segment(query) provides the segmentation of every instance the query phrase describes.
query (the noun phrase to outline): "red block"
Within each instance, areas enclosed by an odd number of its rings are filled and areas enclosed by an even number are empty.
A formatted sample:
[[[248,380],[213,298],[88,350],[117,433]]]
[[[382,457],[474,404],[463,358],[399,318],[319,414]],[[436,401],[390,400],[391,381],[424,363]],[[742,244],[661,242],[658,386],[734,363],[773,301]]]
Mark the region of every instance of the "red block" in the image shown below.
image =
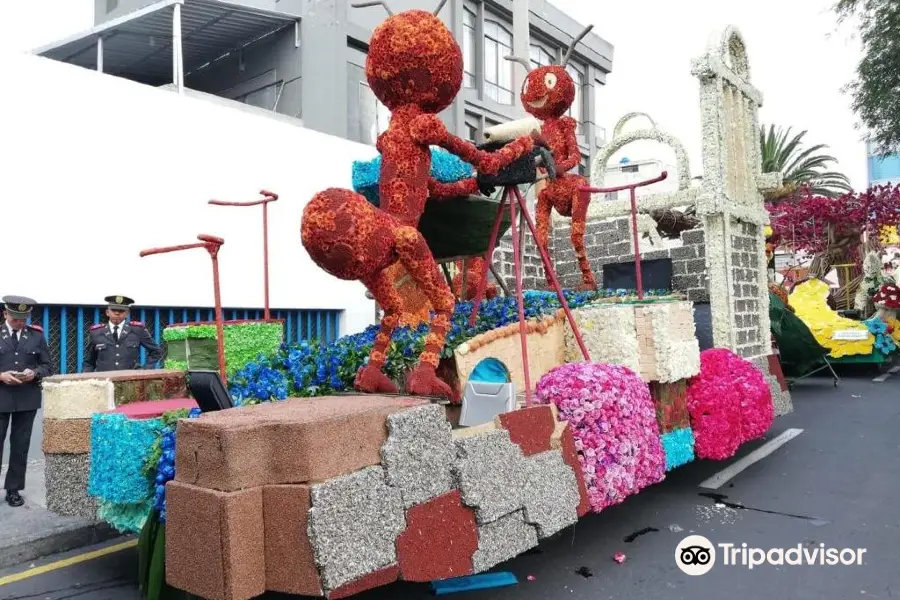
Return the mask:
[[[364,576],[356,580],[346,584],[328,593],[326,597],[330,600],[335,600],[350,597],[368,590],[391,584],[398,579],[400,570],[396,564],[386,568]]]
[[[477,527],[474,511],[463,505],[460,492],[454,490],[425,503],[410,508],[406,514],[407,528],[398,538],[396,543],[400,577],[405,581],[424,582],[468,575],[473,572],[472,558],[478,547]]]
[[[575,473],[581,499],[577,511],[579,518],[585,515],[591,510],[583,473],[582,467],[578,458],[578,454],[570,425],[566,425],[559,439],[554,445],[558,444],[557,448],[561,450],[563,456],[564,462],[572,468]]]
[[[526,457],[546,451],[551,450],[551,441],[556,425],[556,421],[552,408],[548,405],[541,405],[517,410],[499,415],[495,421],[497,426],[508,430],[511,440],[520,447]]]
[[[198,407],[196,400],[189,398],[177,398],[164,400],[135,402],[122,405],[113,410],[107,412],[124,414],[127,418],[139,420],[157,418],[168,412],[179,410],[190,410]]]
[[[782,392],[786,392],[788,389],[787,383],[782,370],[778,356],[774,354],[771,354],[767,356],[770,374],[774,375],[779,383]]]

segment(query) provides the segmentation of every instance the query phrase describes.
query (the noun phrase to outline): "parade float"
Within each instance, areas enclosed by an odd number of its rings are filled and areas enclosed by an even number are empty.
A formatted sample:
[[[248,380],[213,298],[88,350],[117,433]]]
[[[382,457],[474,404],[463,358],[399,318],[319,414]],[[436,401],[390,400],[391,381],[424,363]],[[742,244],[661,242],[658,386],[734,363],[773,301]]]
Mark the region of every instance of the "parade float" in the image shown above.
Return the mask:
[[[896,318],[897,302],[891,298],[893,282],[884,278],[882,251],[895,237],[900,216],[900,186],[876,186],[860,194],[848,194],[835,198],[814,195],[804,189],[793,200],[766,206],[771,215],[772,231],[769,241],[773,247],[781,247],[792,253],[802,250],[813,256],[807,277],[791,286],[790,303],[796,315],[805,323],[819,344],[829,350],[828,361],[832,364],[873,364],[883,368],[889,365],[900,341]],[[838,287],[833,287],[824,279],[832,269],[837,273]]]
[[[437,15],[438,10],[394,13],[373,33],[366,66],[370,87],[395,116],[379,143],[378,174],[355,178],[358,191],[326,189],[306,205],[301,226],[303,244],[316,264],[341,279],[361,279],[385,312],[380,324],[330,343],[312,340],[272,350],[276,334],[243,335],[240,323],[231,337],[221,315],[216,259],[225,240],[201,234],[197,244],[145,251],[143,255],[201,247],[212,256],[216,323],[182,326],[167,334],[173,345],[184,344],[168,362],[178,370],[61,376],[45,383],[44,392],[52,407],[44,428],[62,427],[51,419],[80,421],[54,449],[80,458],[48,472],[62,497],[81,500],[77,514],[107,521],[123,532],[139,533],[139,579],[143,597],[153,600],[191,595],[211,600],[248,600],[269,591],[340,599],[396,581],[440,582],[482,573],[535,547],[592,512],[601,512],[665,478],[667,472],[697,459],[724,460],[767,432],[775,417],[792,409],[770,347],[761,190],[777,183],[777,176],[760,173],[758,156],[741,157],[717,120],[744,123],[751,140],[761,96],[751,84],[741,34],[729,26],[693,68],[701,84],[705,165],[717,165],[699,190],[641,198],[655,209],[681,205],[686,193],[696,195],[699,230],[683,232],[684,251],[666,257],[674,266],[703,263],[699,273],[684,271],[660,289],[646,289],[633,188],[630,203],[602,202],[603,182],[555,179],[556,160],[539,135],[512,135],[489,152],[453,137],[433,115],[451,102],[462,78],[461,51]],[[535,183],[547,173],[552,181],[570,182],[587,214],[574,214],[569,225],[619,234],[630,255],[620,262],[636,281],[635,289],[563,290],[547,247],[536,246],[550,290],[523,290],[519,214],[535,239],[538,233],[517,185]],[[211,368],[213,347],[217,366],[236,407],[203,412],[186,396],[188,369]],[[472,300],[455,301],[440,261],[483,257]],[[511,294],[485,299],[488,274],[508,227],[513,254]],[[438,197],[455,216],[481,214],[479,232],[458,227],[456,247],[451,230],[429,233],[426,216]],[[405,106],[394,97],[409,69],[430,73]],[[152,375],[163,381],[129,403],[115,388]],[[710,345],[700,348],[696,312],[708,303]],[[555,76],[563,112],[571,81],[563,68],[541,67]],[[477,194],[491,184],[504,190],[498,201]],[[441,146],[463,163],[442,156],[431,145]],[[420,174],[400,185],[398,173]],[[567,251],[581,253],[578,234]],[[579,271],[575,288],[589,279]]]

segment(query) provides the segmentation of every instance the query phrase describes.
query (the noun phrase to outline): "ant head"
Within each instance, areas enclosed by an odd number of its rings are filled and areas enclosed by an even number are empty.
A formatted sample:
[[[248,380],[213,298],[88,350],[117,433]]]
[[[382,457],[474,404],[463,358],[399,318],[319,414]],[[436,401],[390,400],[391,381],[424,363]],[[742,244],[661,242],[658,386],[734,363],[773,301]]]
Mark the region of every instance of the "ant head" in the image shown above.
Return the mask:
[[[447,0],[442,0],[435,11],[411,10],[394,15],[382,1],[373,4],[383,4],[391,16],[375,29],[369,44],[369,50],[366,61],[366,78],[375,96],[387,107],[392,110],[409,105],[416,105],[428,113],[437,113],[448,107],[453,101],[461,88],[463,73],[463,61],[461,49],[450,31],[437,15]]]
[[[576,45],[593,27],[588,25],[582,32],[568,47],[560,65],[546,65],[533,70],[529,61],[520,57],[506,57],[507,60],[520,63],[529,72],[524,82],[520,97],[524,109],[533,116],[541,120],[559,118],[569,109],[574,101],[576,92],[575,82],[566,70],[566,66]]]
[[[565,68],[557,65],[541,66],[530,72],[524,82],[520,97],[523,106],[528,113],[541,120],[561,117],[573,103],[575,96],[575,83]]]

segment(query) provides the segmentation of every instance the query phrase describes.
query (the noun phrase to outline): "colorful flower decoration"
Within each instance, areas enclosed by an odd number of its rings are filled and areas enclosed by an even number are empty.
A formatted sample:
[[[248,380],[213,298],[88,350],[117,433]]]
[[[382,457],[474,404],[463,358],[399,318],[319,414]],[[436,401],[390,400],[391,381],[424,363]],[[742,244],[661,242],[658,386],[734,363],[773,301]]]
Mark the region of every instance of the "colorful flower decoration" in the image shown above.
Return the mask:
[[[690,428],[681,428],[662,435],[661,440],[664,449],[666,460],[666,470],[667,472],[693,461],[695,457],[694,448],[695,443],[693,433]]]
[[[166,523],[166,484],[175,478],[176,425],[170,424],[163,430],[161,442],[161,453],[153,483],[154,489],[152,504],[153,509],[159,512],[159,518],[162,523]],[[199,407],[190,411],[188,418],[193,419],[199,417],[201,413]]]
[[[597,512],[617,503],[664,478],[666,459],[660,439],[660,431],[648,386],[631,370],[623,366],[594,363],[571,363],[551,369],[538,383],[536,393],[537,402],[556,405],[561,417],[572,427],[592,510]]]
[[[874,348],[880,352],[886,355],[897,350],[898,346],[893,336],[894,331],[891,327],[877,316],[875,316],[863,322],[875,338]]]
[[[120,413],[111,414],[95,414],[92,419],[91,428],[91,464],[88,488],[88,494],[108,503],[117,505],[138,504],[146,500],[151,490],[143,469],[147,455],[162,427],[162,419],[133,420]]]
[[[763,375],[753,364],[725,348],[713,348],[701,352],[701,373],[690,380],[688,387],[688,406],[695,443],[694,450],[698,458],[722,460],[733,456],[741,444],[762,436],[770,427],[774,419],[774,407],[770,389]]]

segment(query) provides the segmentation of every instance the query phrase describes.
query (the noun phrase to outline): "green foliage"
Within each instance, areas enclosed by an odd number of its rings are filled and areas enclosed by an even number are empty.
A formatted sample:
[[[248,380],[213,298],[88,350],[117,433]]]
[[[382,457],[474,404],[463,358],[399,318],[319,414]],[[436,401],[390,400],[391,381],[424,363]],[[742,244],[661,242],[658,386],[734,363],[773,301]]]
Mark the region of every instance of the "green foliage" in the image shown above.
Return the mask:
[[[854,18],[858,21],[860,38],[863,48],[863,56],[857,68],[855,80],[848,85],[847,89],[852,97],[852,106],[863,126],[871,132],[872,139],[882,153],[889,153],[900,147],[900,54],[900,3],[896,0],[838,0],[835,9],[841,21]]]
[[[186,408],[172,411],[162,414],[162,428],[152,444],[143,468],[143,473],[151,482],[155,478],[157,468],[162,452],[161,442],[162,438],[162,432],[169,428],[174,428],[179,420],[188,418],[189,412]]]
[[[760,127],[760,136],[762,172],[781,172],[783,177],[783,186],[774,192],[767,195],[766,200],[774,202],[790,197],[802,186],[808,186],[812,194],[833,198],[852,192],[849,180],[843,173],[827,170],[828,164],[838,162],[834,157],[820,152],[828,147],[822,143],[807,148],[803,148],[803,139],[807,131],[791,136],[791,128],[785,129],[771,125],[767,130],[765,126]]]

